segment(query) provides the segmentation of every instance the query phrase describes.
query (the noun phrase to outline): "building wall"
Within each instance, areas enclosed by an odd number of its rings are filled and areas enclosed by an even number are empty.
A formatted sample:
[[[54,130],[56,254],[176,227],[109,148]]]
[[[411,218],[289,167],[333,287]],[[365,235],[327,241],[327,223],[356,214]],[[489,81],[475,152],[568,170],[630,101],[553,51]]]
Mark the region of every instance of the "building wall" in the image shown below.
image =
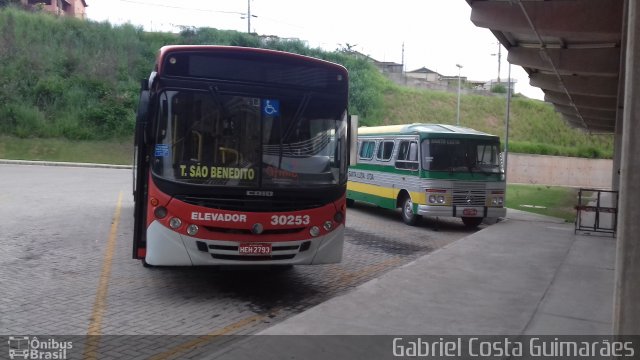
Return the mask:
[[[436,73],[422,73],[408,72],[404,75],[408,78],[413,79],[417,79],[426,81],[431,82],[437,82],[438,80],[438,74]]]
[[[85,8],[81,0],[74,0],[73,3],[72,9],[69,11],[71,11],[73,16],[77,18],[84,19],[86,18],[86,15]]]
[[[43,10],[53,14],[60,15],[73,16],[77,18],[84,19],[86,18],[86,11],[82,0],[72,0],[68,1],[73,5],[67,7],[66,11],[63,10],[63,8],[59,7],[59,0],[51,0],[51,5],[44,5]],[[26,5],[30,2],[27,0],[23,0],[22,3]]]
[[[567,157],[508,153],[508,159],[507,182],[513,183],[551,185],[588,188],[607,189],[611,189],[613,164],[611,159],[591,159]]]

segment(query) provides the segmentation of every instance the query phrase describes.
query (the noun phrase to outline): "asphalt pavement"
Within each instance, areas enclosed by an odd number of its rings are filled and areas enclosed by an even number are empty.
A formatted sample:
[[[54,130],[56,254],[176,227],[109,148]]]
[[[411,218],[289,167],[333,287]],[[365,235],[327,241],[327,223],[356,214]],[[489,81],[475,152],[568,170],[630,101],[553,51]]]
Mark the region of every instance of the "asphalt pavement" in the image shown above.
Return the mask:
[[[557,219],[509,209],[505,220],[466,237],[360,286],[350,293],[332,299],[267,329],[260,333],[268,335],[334,335],[338,334],[361,335],[412,334],[419,335],[489,335],[512,334],[561,335],[604,335],[611,334],[612,323],[615,249],[615,239],[609,236],[574,234],[574,225]]]
[[[210,355],[209,359],[255,359],[255,349],[261,349],[262,358],[275,359],[285,355],[290,359],[395,358],[396,344],[390,336],[427,336],[431,344],[450,336],[471,335],[475,336],[500,335],[510,337],[548,335],[612,335],[615,238],[598,234],[574,234],[574,225],[557,219],[509,209],[505,219],[359,286],[351,292],[331,299],[260,332],[257,336]],[[293,337],[289,335],[313,335]]]

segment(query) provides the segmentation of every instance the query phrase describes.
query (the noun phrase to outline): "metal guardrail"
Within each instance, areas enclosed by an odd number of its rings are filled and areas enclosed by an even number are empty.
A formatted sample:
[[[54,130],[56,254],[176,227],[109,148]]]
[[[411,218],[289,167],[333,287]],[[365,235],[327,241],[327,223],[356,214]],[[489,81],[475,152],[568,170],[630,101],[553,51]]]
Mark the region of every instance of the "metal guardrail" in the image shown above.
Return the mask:
[[[575,207],[577,213],[574,234],[579,231],[586,232],[607,233],[615,237],[617,223],[618,205],[618,191],[605,190],[584,188],[580,188],[578,194],[578,203]]]

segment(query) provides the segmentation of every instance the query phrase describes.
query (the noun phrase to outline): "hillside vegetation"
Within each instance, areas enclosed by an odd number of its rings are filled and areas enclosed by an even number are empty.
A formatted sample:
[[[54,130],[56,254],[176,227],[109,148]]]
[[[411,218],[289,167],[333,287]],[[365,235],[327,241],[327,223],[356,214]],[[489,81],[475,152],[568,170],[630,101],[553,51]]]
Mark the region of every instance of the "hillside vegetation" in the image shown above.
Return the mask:
[[[609,135],[590,135],[582,130],[568,126],[550,104],[516,95],[511,101],[509,133],[509,151],[535,154],[556,155],[595,158],[611,158],[613,153],[613,137]],[[393,124],[417,122],[431,122],[449,124],[456,124],[457,94],[444,92],[424,91],[394,87],[385,91],[382,119],[383,124]],[[462,95],[460,105],[460,125],[500,136],[504,141],[506,109],[506,97],[500,96]]]
[[[261,38],[255,35],[209,28],[188,28],[178,34],[145,32],[140,28],[129,25],[118,26],[24,11],[9,7],[0,7],[0,133],[20,138],[59,138],[73,140],[105,140],[131,137],[133,129],[140,79],[147,77],[153,66],[157,49],[166,44],[211,44],[260,47],[298,53],[340,63],[350,72],[350,113],[359,115],[361,125],[370,125],[420,122],[455,123],[456,94],[402,88],[390,82],[369,63],[343,52],[331,52],[309,48],[302,41]],[[612,157],[612,136],[590,136],[579,130],[568,128],[548,104],[518,96],[512,103],[510,151],[593,157]],[[460,124],[503,137],[505,105],[504,97],[462,95]]]

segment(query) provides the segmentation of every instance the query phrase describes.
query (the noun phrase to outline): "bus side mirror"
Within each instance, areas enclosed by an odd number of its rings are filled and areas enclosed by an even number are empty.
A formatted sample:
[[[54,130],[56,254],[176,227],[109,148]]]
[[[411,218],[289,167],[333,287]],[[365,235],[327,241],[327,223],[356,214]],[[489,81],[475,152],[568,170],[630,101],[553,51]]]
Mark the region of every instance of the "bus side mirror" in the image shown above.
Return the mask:
[[[358,115],[351,115],[349,118],[349,166],[353,166],[357,164],[357,144],[358,138],[357,134],[358,130]]]
[[[143,79],[140,81],[141,87],[141,91],[148,91],[149,89],[149,80],[147,79]]]
[[[139,123],[146,123],[147,121],[149,106],[149,92],[148,90],[144,90],[140,92],[140,94],[138,106],[136,118],[136,122]]]
[[[147,144],[146,127],[147,122],[149,107],[149,90],[141,90],[139,100],[138,107],[136,115],[135,134],[135,144]]]

